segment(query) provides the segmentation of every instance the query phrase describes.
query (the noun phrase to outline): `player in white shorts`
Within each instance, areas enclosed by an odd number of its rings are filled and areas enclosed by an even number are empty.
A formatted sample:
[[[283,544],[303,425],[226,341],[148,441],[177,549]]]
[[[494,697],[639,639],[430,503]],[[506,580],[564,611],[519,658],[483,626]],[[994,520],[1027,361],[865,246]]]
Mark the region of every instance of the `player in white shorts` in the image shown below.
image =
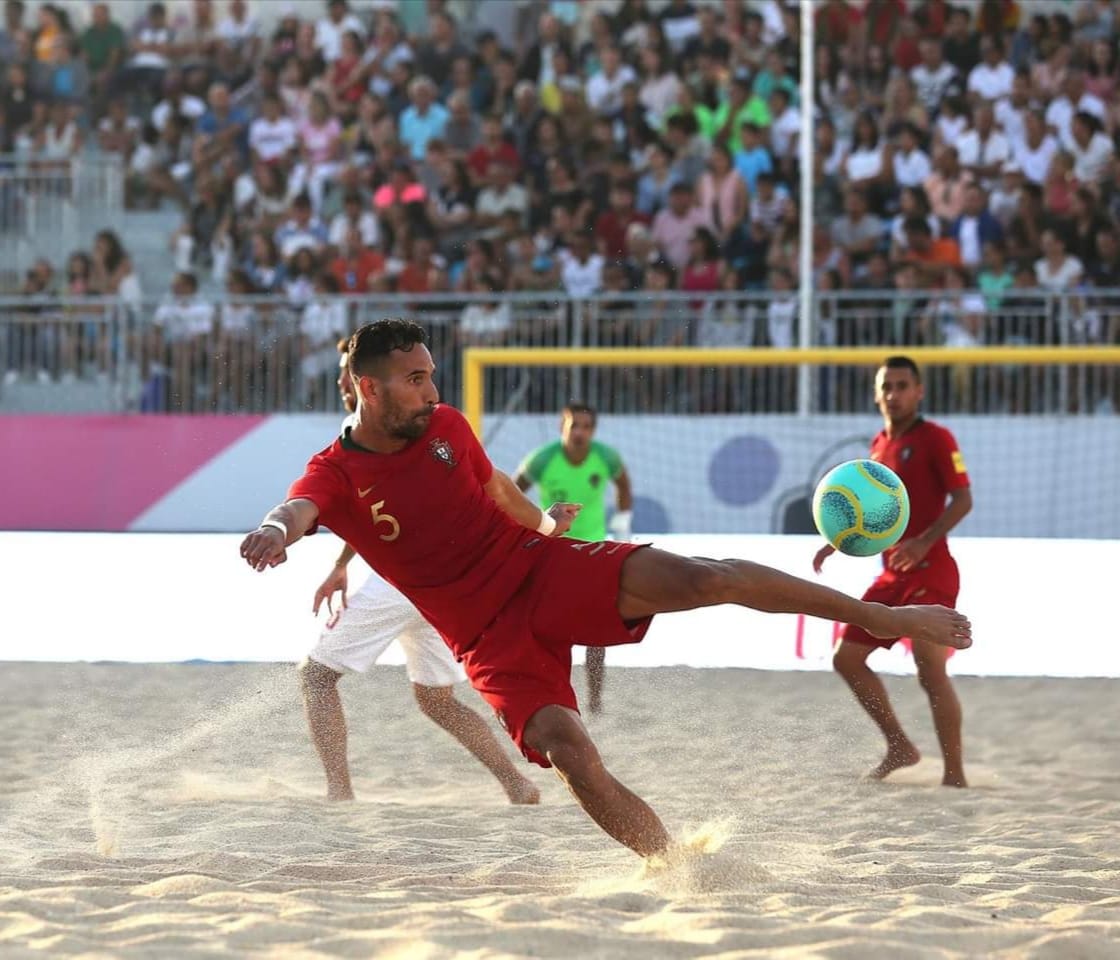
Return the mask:
[[[347,565],[355,552],[346,544],[341,554],[315,595],[314,608],[316,615],[324,599],[332,616],[320,634],[318,642],[299,669],[310,732],[326,772],[329,800],[353,799],[347,756],[347,730],[337,683],[344,671],[367,672],[395,639],[400,642],[406,657],[406,669],[421,711],[456,738],[496,776],[512,803],[537,803],[540,791],[515,768],[481,716],[455,698],[452,685],[465,680],[464,671],[440,636],[401,593],[373,573],[358,592],[347,600]],[[345,408],[352,413],[357,403],[347,365],[348,340],[339,342],[340,362],[338,385]],[[331,608],[334,592],[341,592],[341,605],[336,614]]]

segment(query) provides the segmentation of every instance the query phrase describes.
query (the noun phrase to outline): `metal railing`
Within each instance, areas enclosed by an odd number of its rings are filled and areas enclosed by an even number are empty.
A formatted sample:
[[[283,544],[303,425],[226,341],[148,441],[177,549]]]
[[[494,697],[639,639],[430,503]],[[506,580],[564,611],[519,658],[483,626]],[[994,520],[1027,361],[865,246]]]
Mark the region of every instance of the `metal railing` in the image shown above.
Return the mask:
[[[0,289],[20,289],[27,273],[41,257],[55,263],[59,259],[60,244],[88,245],[99,230],[122,230],[124,213],[124,170],[119,158],[85,155],[72,159],[56,160],[0,153]]]
[[[277,297],[143,301],[135,305],[112,299],[0,298],[0,411],[281,412],[338,410],[336,341],[364,322],[386,316],[412,316],[427,328],[442,396],[458,404],[462,396],[462,352],[468,346],[754,348],[754,362],[734,365],[596,365],[492,367],[484,371],[484,393],[490,410],[551,411],[577,395],[604,411],[675,413],[795,412],[798,408],[798,377],[810,377],[809,410],[824,412],[866,411],[870,402],[872,371],[863,364],[804,367],[764,363],[768,347],[790,347],[797,328],[797,293],[670,294],[639,290],[574,300],[552,292],[481,296],[460,294],[322,298],[299,304]],[[814,297],[814,326],[819,346],[876,346],[886,354],[921,345],[982,349],[986,346],[1120,345],[1120,290],[1093,290],[1061,295],[1039,290],[1009,290],[999,294],[923,292],[818,292]],[[927,403],[932,412],[1120,412],[1120,372],[1110,353],[1098,364],[1011,365],[1005,362],[930,370],[926,379]]]

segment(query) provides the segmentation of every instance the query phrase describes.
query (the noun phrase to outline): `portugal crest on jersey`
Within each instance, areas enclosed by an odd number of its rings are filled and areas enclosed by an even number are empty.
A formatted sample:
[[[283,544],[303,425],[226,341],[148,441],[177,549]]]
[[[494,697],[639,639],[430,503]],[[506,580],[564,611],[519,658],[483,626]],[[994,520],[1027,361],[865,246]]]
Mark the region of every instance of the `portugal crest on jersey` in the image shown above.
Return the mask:
[[[446,465],[449,469],[454,468],[457,464],[453,450],[449,442],[441,438],[437,438],[432,440],[429,446],[429,450],[434,459]]]

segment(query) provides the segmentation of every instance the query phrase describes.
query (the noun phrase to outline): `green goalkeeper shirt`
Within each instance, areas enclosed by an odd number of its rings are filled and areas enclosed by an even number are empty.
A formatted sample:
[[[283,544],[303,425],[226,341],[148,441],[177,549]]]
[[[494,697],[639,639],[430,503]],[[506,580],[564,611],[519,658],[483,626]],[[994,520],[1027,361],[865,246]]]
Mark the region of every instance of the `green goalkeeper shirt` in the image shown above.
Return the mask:
[[[557,440],[539,448],[528,456],[519,468],[519,472],[539,487],[541,508],[545,509],[556,501],[582,504],[582,509],[567,534],[573,538],[590,541],[604,540],[607,536],[605,497],[609,486],[624,470],[623,462],[617,451],[606,445],[593,440],[587,458],[580,464],[572,464],[565,455],[561,441]]]

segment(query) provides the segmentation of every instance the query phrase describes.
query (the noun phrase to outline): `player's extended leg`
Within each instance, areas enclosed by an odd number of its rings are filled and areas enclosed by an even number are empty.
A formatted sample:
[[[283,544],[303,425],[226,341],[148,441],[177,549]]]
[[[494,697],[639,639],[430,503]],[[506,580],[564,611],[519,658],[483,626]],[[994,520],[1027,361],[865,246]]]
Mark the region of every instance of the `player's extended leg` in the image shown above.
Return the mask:
[[[623,620],[638,620],[655,614],[732,603],[771,613],[800,613],[860,626],[879,638],[905,636],[963,649],[971,645],[971,628],[966,617],[952,609],[934,605],[891,607],[859,600],[832,589],[757,563],[737,559],[719,560],[681,556],[649,547],[631,552],[623,563],[616,606]]]
[[[643,801],[612,776],[604,765],[597,749],[577,713],[564,707],[553,705],[538,710],[526,725],[523,739],[526,745],[548,759],[586,813],[610,836],[642,856],[649,856],[665,850],[670,842],[669,834],[655,812]]]
[[[947,649],[918,641],[913,644],[913,652],[918,671],[919,680],[929,699],[934,722],[944,761],[943,786],[967,787],[963,767],[962,728],[962,713],[960,704],[946,669],[948,656]]]
[[[422,712],[466,747],[498,779],[512,804],[537,804],[541,795],[536,786],[519,772],[493,735],[489,727],[479,714],[455,698],[452,686],[434,687],[413,683],[414,694]]]
[[[605,676],[605,647],[588,646],[585,650],[585,668],[588,691],[588,711],[594,714],[602,711],[602,694]]]
[[[336,801],[353,799],[347,756],[347,728],[337,685],[341,674],[308,658],[299,667],[299,671],[307,718],[313,742],[323,764],[328,784],[328,800]]]
[[[844,641],[840,645],[833,656],[833,667],[846,682],[862,707],[877,725],[887,741],[887,752],[882,762],[868,774],[872,779],[883,779],[894,770],[918,763],[921,754],[904,732],[895,714],[882,681],[867,665],[867,659],[876,648],[867,644]]]

